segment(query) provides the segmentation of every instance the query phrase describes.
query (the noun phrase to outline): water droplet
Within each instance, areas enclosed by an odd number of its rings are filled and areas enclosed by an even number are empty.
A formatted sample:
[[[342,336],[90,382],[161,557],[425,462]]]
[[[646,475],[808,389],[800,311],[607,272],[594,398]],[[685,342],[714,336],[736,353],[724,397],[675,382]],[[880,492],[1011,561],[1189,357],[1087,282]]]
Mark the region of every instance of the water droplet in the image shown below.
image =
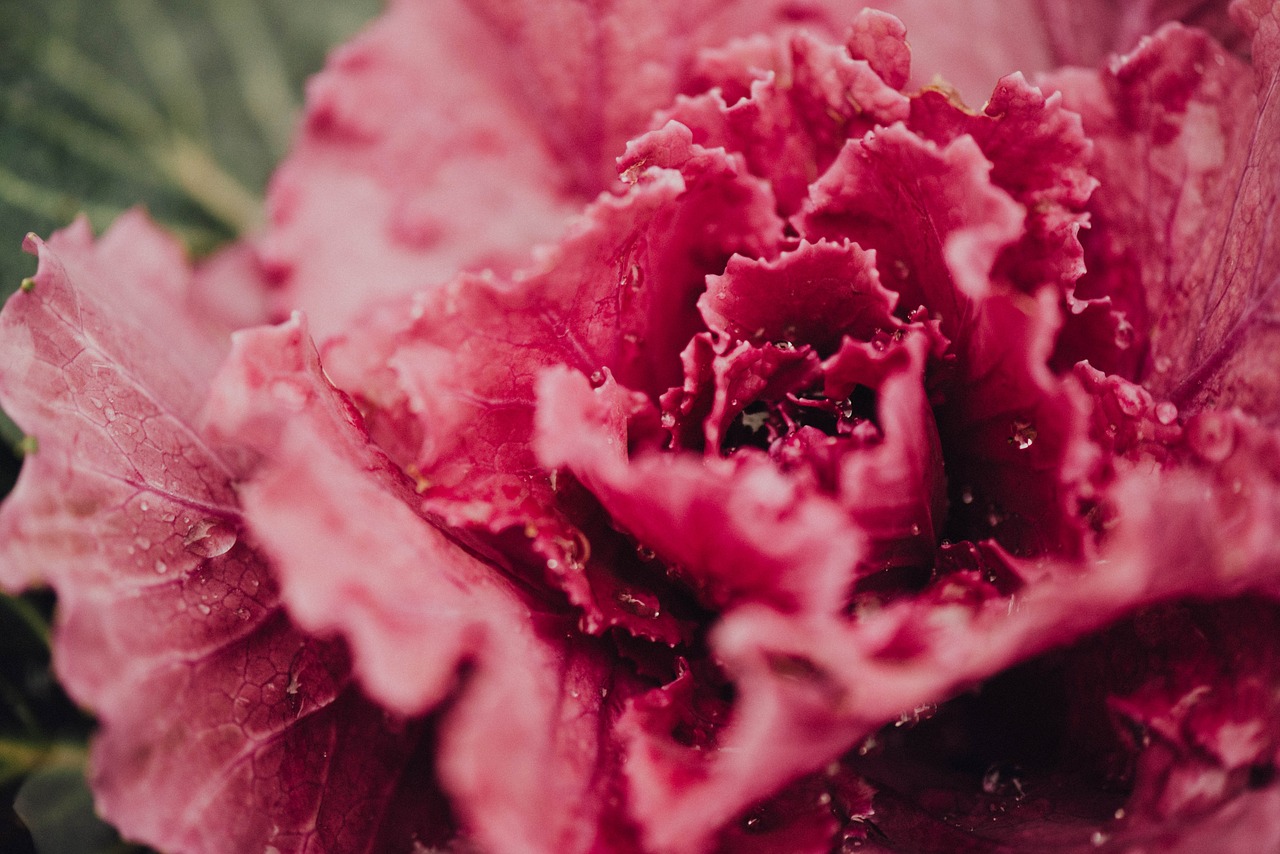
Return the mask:
[[[826,806],[830,804],[832,800],[831,794],[827,792],[823,792],[818,797],[817,801],[820,806]]]
[[[910,527],[910,531],[913,536],[918,536],[921,532],[921,528],[919,524],[913,523]]]
[[[637,556],[644,561],[650,561],[656,559],[656,554],[654,550],[642,544],[636,546],[636,550]]]
[[[677,422],[674,414],[670,412],[663,412],[660,421],[662,427],[669,430],[673,428]]]
[[[137,548],[144,551],[149,549],[153,543],[147,538],[139,535],[134,541]]]
[[[162,560],[156,560],[154,564],[154,571],[158,574],[162,575],[166,573],[169,568],[167,563]]]
[[[937,710],[936,704],[926,703],[916,707],[911,711],[902,713],[894,723],[894,727],[902,727],[911,728],[923,721],[933,717]]]
[[[1153,366],[1156,372],[1161,373],[1166,373],[1172,368],[1172,360],[1167,356],[1160,356],[1155,358]]]
[[[589,377],[589,382],[593,388],[599,388],[605,383],[605,374],[600,370],[594,370]]]
[[[1114,813],[1114,817],[1117,821],[1125,819],[1126,814],[1126,810],[1122,807],[1116,809]]]
[[[1132,418],[1138,416],[1145,408],[1142,394],[1134,386],[1122,385],[1115,389],[1115,399],[1121,411]]]
[[[250,611],[246,608],[242,607],[236,610],[236,614],[242,621],[246,621],[251,617]]]
[[[653,594],[642,591],[637,591],[621,588],[615,592],[614,598],[621,607],[630,614],[648,619],[656,618],[661,614],[657,599]]]
[[[793,342],[786,340],[781,340],[774,343],[774,347],[779,351],[788,352],[794,351],[796,349]]]
[[[1020,450],[1025,450],[1031,447],[1038,435],[1038,431],[1030,422],[1022,420],[1015,420],[1012,425],[1013,431],[1008,440],[1009,444],[1013,445]]]
[[[1133,344],[1136,332],[1132,324],[1122,318],[1117,324],[1114,335],[1114,342],[1117,348],[1123,350],[1129,349]]]
[[[1235,444],[1235,428],[1228,416],[1219,413],[1206,411],[1199,414],[1188,423],[1188,440],[1193,450],[1207,462],[1216,463],[1221,462],[1232,454]]]
[[[208,558],[217,557],[226,553],[234,546],[237,540],[236,532],[225,523],[215,520],[202,520],[194,525],[184,538],[183,543],[188,551],[201,557]]]
[[[634,290],[638,290],[641,286],[643,282],[643,272],[637,263],[632,263],[623,280],[624,286],[628,287]]]
[[[546,565],[548,569],[554,570],[558,569],[560,565],[558,560],[554,558],[546,560]]]
[[[139,503],[139,508],[141,512],[147,512],[149,509],[149,505],[147,501],[144,500]]]
[[[203,615],[207,616],[211,614],[211,607],[204,603],[202,603],[197,606],[197,610]]]
[[[850,854],[863,848],[865,844],[865,831],[860,828],[850,828],[845,830],[842,836],[840,850],[841,854]]]
[[[1090,840],[1091,844],[1096,847],[1100,847],[1107,842],[1109,838],[1108,834],[1101,831],[1096,831],[1091,835]]]
[[[998,797],[1012,797],[1016,800],[1020,800],[1025,797],[1025,789],[1021,774],[1021,769],[1016,766],[1003,763],[994,763],[987,768],[982,779],[982,790],[985,794]]]
[[[1157,420],[1164,425],[1168,425],[1172,423],[1176,420],[1178,413],[1176,405],[1169,401],[1165,401],[1158,404],[1155,408],[1155,415]]]
[[[970,505],[974,502],[975,498],[974,494],[971,488],[966,487],[962,490],[960,498],[962,503],[966,505]]]

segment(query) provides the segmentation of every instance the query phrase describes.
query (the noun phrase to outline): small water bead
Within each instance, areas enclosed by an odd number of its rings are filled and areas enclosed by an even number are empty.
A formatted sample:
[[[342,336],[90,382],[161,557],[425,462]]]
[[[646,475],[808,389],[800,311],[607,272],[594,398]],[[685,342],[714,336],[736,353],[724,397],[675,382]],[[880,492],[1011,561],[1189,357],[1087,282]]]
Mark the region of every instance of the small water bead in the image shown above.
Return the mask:
[[[194,524],[182,541],[188,551],[200,557],[213,558],[225,554],[233,548],[237,540],[236,532],[229,526],[217,520],[203,520]]]
[[[967,487],[962,490],[960,497],[961,502],[966,505],[970,505],[974,502],[975,498],[973,490]]]
[[[1122,318],[1117,324],[1115,329],[1114,338],[1115,345],[1118,349],[1125,350],[1129,349],[1133,345],[1136,335],[1136,331],[1132,324]]]
[[[1189,422],[1187,439],[1193,450],[1205,461],[1213,463],[1220,463],[1233,453],[1235,446],[1235,426],[1228,416],[1214,412],[1202,412]]]
[[[169,566],[164,560],[156,560],[154,564],[154,571],[160,575],[167,573]]]
[[[619,589],[615,594],[614,598],[622,609],[635,616],[651,619],[657,618],[661,613],[656,597],[646,592],[623,589]]]
[[[981,785],[982,790],[986,795],[1001,797],[1012,797],[1018,801],[1026,796],[1020,768],[1002,763],[994,763],[988,767],[982,778]]]
[[[1178,415],[1178,410],[1176,405],[1169,401],[1165,401],[1158,404],[1155,408],[1155,414],[1157,421],[1163,425],[1168,425],[1173,423],[1176,419]]]
[[[1131,417],[1136,417],[1146,408],[1142,393],[1136,387],[1122,385],[1115,389],[1115,400],[1121,411]]]
[[[921,722],[932,718],[936,713],[938,708],[936,704],[930,703],[925,703],[916,707],[911,711],[902,713],[893,723],[894,727],[902,728],[900,727],[912,728]]]
[[[1025,450],[1031,447],[1038,436],[1038,431],[1031,422],[1019,419],[1014,421],[1012,426],[1013,430],[1007,442],[1020,450]]]
[[[1166,373],[1172,368],[1172,360],[1167,356],[1160,356],[1155,358],[1153,365],[1154,368],[1157,373]]]
[[[605,374],[600,370],[594,370],[589,377],[589,382],[593,388],[599,388],[605,383]]]

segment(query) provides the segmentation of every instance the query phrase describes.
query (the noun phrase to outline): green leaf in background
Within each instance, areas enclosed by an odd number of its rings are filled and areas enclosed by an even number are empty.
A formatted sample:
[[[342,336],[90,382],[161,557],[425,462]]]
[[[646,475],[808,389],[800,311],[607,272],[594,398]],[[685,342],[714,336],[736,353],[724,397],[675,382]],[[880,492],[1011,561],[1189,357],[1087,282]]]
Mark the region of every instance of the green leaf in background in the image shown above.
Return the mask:
[[[325,54],[379,11],[377,0],[0,0],[0,299],[7,298],[36,267],[20,246],[28,231],[46,236],[84,212],[99,232],[124,210],[139,204],[180,237],[197,258],[260,223],[265,182],[286,151],[300,110],[305,79],[321,67]],[[82,772],[92,720],[63,695],[49,670],[49,632],[54,600],[46,591],[0,598],[0,851],[16,854],[119,854],[144,850],[125,844],[95,816]],[[0,495],[7,494],[30,442],[0,413]]]

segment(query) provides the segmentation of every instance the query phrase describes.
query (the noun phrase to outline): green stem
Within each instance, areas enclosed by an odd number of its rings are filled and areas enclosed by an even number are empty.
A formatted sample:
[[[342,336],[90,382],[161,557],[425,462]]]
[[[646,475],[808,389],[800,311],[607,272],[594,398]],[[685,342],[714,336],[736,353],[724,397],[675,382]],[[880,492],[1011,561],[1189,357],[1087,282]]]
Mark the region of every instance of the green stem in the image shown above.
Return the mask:
[[[88,752],[85,745],[77,742],[59,741],[27,741],[19,739],[0,737],[0,768],[4,769],[5,776],[16,777],[28,774],[40,768],[83,770],[87,762]]]

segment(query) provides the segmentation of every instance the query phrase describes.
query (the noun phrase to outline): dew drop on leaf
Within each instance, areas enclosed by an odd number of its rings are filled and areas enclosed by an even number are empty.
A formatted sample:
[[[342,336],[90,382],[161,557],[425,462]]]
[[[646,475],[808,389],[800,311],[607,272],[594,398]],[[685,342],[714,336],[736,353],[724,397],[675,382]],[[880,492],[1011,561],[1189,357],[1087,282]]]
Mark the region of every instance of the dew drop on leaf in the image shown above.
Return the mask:
[[[209,558],[217,557],[226,553],[235,545],[237,538],[235,531],[229,526],[217,520],[202,520],[194,525],[182,541],[188,551],[200,557]]]
[[[656,597],[647,592],[624,589],[618,590],[615,594],[615,599],[624,610],[633,615],[649,619],[657,618],[660,614],[660,610]]]
[[[1009,444],[1014,446],[1020,450],[1025,450],[1031,447],[1038,435],[1038,431],[1030,422],[1022,420],[1016,420],[1013,424],[1013,431],[1008,440]]]

